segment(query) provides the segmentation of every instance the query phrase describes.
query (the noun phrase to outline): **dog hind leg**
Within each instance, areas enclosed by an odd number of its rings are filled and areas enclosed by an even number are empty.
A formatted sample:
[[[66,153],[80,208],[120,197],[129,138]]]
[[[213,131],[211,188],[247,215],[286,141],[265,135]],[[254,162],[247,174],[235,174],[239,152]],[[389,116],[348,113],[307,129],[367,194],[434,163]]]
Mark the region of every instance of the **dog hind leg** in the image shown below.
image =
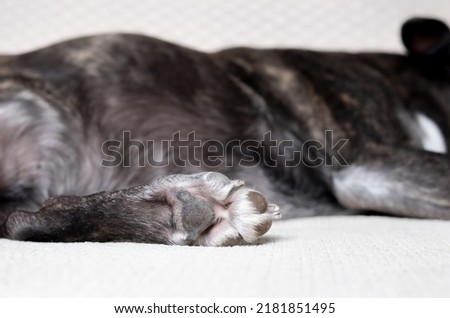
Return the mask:
[[[9,216],[2,229],[4,237],[17,240],[48,241],[128,241],[170,244],[215,246],[222,245],[233,245],[253,242],[268,231],[274,219],[279,217],[280,213],[277,206],[267,203],[263,195],[244,186],[243,181],[230,179],[219,173],[207,172],[191,175],[172,175],[160,178],[148,185],[111,192],[102,192],[87,196],[56,197],[47,200],[37,212],[16,211]]]
[[[378,146],[372,150],[348,167],[332,172],[332,184],[335,195],[341,204],[348,208],[366,210],[371,210],[399,216],[442,219],[450,219],[450,161],[447,155],[412,149],[402,149],[385,146]]]

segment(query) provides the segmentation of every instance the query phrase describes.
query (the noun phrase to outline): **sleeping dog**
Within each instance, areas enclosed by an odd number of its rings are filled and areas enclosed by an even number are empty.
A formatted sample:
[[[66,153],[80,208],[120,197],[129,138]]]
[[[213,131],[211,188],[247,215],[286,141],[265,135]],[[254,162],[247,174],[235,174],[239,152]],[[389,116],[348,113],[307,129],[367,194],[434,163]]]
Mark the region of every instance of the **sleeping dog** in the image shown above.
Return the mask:
[[[86,37],[64,42],[26,54],[0,57],[0,213],[1,237],[18,240],[47,241],[127,241],[172,244],[221,246],[255,242],[283,212],[285,217],[373,212],[405,217],[450,219],[450,161],[447,152],[450,142],[450,30],[444,23],[435,19],[414,18],[403,24],[402,36],[408,55],[324,53],[303,50],[238,48],[207,54],[140,35],[121,34]]]

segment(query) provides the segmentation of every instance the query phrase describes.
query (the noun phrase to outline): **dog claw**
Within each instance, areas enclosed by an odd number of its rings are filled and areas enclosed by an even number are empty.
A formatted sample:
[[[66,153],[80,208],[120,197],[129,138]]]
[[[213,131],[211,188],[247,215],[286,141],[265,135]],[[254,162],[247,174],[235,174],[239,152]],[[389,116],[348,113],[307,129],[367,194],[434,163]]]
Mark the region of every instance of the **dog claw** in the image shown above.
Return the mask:
[[[281,219],[282,217],[282,213],[278,211],[271,214],[273,215],[271,216],[273,220]]]
[[[232,185],[232,189],[231,192],[233,192],[245,186],[245,182],[241,180],[233,180],[231,181]]]
[[[275,220],[278,219],[282,218],[282,214],[278,205],[274,204],[268,204],[267,211],[268,212],[272,214],[271,217],[271,218]]]
[[[245,185],[245,181],[241,180],[232,180],[233,186],[236,187],[241,187]]]

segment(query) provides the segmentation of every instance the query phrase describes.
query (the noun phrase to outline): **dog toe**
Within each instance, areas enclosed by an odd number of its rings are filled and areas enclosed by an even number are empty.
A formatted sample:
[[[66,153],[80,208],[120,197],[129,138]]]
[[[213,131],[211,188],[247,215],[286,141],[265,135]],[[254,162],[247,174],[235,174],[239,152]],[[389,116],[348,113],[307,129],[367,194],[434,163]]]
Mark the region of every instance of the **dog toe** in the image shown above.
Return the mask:
[[[261,193],[253,191],[249,192],[248,191],[247,196],[248,200],[252,203],[258,212],[263,213],[267,210],[268,206],[267,202],[265,198]]]

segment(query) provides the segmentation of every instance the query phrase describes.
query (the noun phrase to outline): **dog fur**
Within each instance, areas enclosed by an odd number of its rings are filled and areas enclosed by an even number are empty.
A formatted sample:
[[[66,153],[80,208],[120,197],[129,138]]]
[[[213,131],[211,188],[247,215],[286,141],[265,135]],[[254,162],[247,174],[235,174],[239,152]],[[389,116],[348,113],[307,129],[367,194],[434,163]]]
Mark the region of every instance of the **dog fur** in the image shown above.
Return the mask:
[[[93,36],[67,41],[26,54],[0,57],[0,221],[3,237],[21,240],[50,241],[129,241],[202,245],[232,245],[254,241],[268,230],[273,219],[279,217],[278,207],[265,201],[277,202],[286,217],[372,212],[409,217],[450,219],[450,161],[446,151],[450,145],[450,31],[444,23],[431,19],[415,18],[403,25],[402,34],[409,55],[374,53],[327,53],[293,49],[260,50],[248,48],[238,48],[207,54],[141,35],[119,34]],[[223,144],[233,141],[263,140],[257,146],[204,154],[199,164],[180,164],[183,148],[177,148],[172,152],[140,149],[141,143],[150,140],[158,145],[178,133],[185,136],[192,132],[201,141],[215,140]],[[278,146],[289,140],[294,148],[280,148],[290,154],[313,141],[326,146],[308,148],[300,165],[287,166],[281,157],[261,150],[274,140]],[[444,141],[438,152],[428,151],[421,135],[417,116],[423,116],[435,126]],[[104,146],[107,140],[123,140],[126,131],[133,137],[118,147],[128,165],[105,166],[112,156]],[[247,164],[206,165],[206,157],[214,154]],[[170,159],[165,166],[140,165],[144,155]],[[193,141],[183,143],[189,154]],[[334,143],[327,136],[326,131],[332,131]],[[271,141],[262,138],[270,131]],[[346,140],[336,148],[336,140]]]

